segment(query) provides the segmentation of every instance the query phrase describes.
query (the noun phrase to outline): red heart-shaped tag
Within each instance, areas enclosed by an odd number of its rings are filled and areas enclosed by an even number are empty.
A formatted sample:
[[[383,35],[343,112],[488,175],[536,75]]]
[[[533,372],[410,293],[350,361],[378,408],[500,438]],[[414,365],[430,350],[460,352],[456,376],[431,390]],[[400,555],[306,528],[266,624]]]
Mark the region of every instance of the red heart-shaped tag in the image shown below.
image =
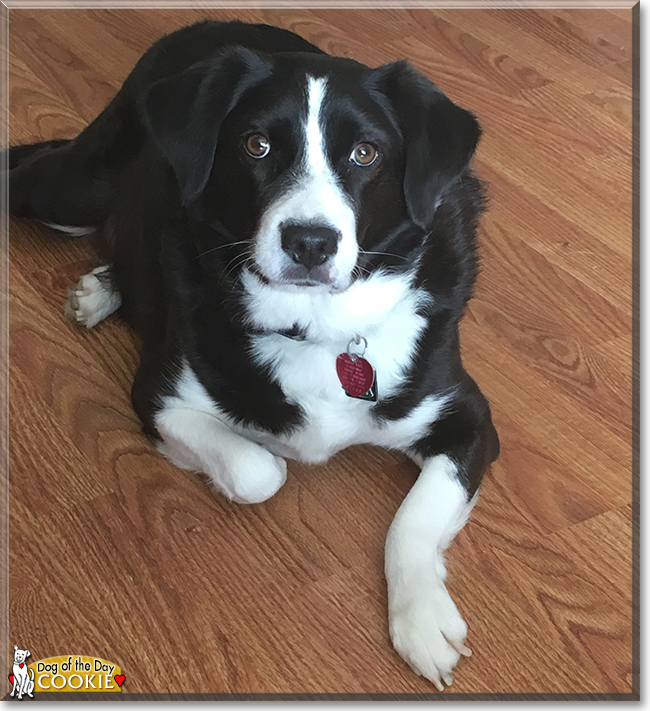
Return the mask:
[[[115,675],[114,678],[119,687],[121,687],[125,680],[125,676],[123,675]]]
[[[357,356],[355,361],[346,353],[342,353],[337,357],[336,364],[337,375],[343,387],[348,393],[354,397],[359,397],[368,392],[372,386],[375,378],[375,373],[371,364],[364,358]]]
[[[13,674],[9,674],[10,675],[8,677],[10,682],[13,686],[14,681],[14,677]]]
[[[19,666],[21,669],[24,667],[24,663],[20,663]]]

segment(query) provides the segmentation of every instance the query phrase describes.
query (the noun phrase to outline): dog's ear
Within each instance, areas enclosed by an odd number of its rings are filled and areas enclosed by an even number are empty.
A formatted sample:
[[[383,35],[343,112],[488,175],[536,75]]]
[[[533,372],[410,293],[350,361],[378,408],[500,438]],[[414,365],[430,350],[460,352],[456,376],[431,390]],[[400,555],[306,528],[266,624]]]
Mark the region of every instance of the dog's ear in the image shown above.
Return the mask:
[[[14,650],[17,651],[19,649],[17,645],[14,645]]]
[[[25,650],[26,654],[25,652],[25,657],[31,656],[31,652],[29,650]]]
[[[381,91],[383,104],[388,99],[402,135],[405,153],[404,195],[411,218],[418,224],[426,228],[432,221],[440,196],[444,189],[460,175],[467,166],[476,148],[481,132],[478,121],[472,113],[456,105],[434,84],[405,61],[400,61],[374,69],[372,73],[372,89]]]
[[[149,87],[142,98],[141,109],[145,125],[159,149],[173,168],[184,204],[190,203],[200,195],[208,180],[212,167],[221,123],[247,90],[269,76],[272,64],[269,60],[252,51],[242,48],[235,48],[196,64],[180,73],[156,82]]]

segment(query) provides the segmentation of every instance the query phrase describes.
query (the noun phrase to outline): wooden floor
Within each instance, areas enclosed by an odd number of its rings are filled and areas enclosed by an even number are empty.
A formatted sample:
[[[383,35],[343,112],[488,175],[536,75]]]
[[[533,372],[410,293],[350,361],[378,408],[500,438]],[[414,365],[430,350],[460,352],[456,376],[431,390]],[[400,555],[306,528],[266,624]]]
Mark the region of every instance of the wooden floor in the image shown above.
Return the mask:
[[[489,185],[491,203],[481,229],[483,267],[476,294],[462,325],[465,364],[491,401],[503,455],[487,474],[480,503],[449,551],[449,587],[469,625],[473,657],[462,660],[448,692],[629,693],[632,687],[632,286],[631,118],[632,114],[632,10],[578,10],[108,10],[10,9],[10,140],[14,143],[73,136],[106,105],[143,51],[160,35],[205,16],[263,21],[294,30],[327,50],[375,66],[404,56],[479,117],[485,129],[475,166]],[[65,291],[94,264],[88,245],[23,222],[10,222],[10,643],[30,647],[32,660],[60,654],[95,654],[122,665],[128,692],[436,692],[432,685],[413,674],[390,647],[381,554],[389,522],[416,476],[416,467],[397,454],[355,447],[322,466],[289,465],[289,482],[270,502],[248,508],[230,504],[194,476],[171,467],[147,442],[128,403],[138,344],[125,325],[114,317],[88,333],[63,319]]]

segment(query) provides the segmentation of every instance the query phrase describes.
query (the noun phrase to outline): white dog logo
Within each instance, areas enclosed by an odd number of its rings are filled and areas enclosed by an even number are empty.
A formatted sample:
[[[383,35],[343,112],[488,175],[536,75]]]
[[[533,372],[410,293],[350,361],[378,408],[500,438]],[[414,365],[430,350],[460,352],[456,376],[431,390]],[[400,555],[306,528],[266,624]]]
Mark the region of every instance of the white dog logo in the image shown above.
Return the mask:
[[[13,689],[9,696],[13,696],[17,690],[17,698],[21,700],[24,693],[33,699],[34,681],[34,671],[28,669],[25,659],[31,655],[30,651],[19,649],[17,645],[14,645],[14,658],[12,675]]]

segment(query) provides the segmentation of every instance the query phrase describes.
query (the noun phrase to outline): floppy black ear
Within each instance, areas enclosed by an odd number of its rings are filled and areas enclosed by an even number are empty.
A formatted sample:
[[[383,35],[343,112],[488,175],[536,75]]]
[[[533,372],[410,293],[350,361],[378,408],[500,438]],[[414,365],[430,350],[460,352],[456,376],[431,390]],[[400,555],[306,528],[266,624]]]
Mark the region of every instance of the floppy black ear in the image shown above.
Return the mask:
[[[417,71],[406,61],[400,61],[374,69],[376,85],[392,105],[403,137],[406,160],[404,183],[404,195],[411,217],[417,224],[426,227],[431,223],[442,191],[461,174],[468,164],[476,148],[481,132],[478,121],[472,113],[456,105],[433,83]]]
[[[194,65],[181,73],[156,81],[144,94],[141,105],[144,123],[156,144],[174,170],[184,204],[190,203],[200,195],[206,184],[212,168],[221,123],[246,91],[268,77],[271,71],[270,61],[252,51],[242,48],[235,48]]]

